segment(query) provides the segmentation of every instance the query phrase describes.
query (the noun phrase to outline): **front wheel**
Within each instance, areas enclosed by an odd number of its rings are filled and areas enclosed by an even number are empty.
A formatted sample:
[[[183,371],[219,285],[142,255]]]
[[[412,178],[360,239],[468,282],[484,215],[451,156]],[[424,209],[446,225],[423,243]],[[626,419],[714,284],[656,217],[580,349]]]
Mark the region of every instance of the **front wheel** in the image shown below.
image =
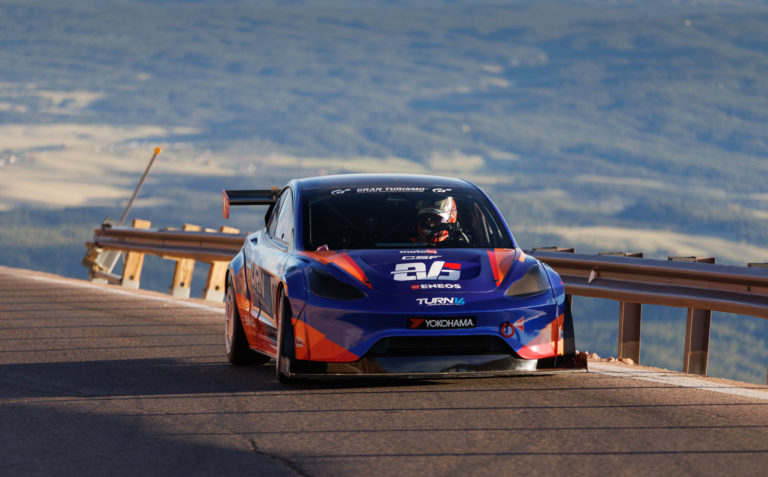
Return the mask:
[[[226,296],[226,312],[225,341],[227,358],[232,365],[243,365],[262,364],[268,361],[269,357],[250,349],[245,335],[235,299],[234,287],[228,285]]]

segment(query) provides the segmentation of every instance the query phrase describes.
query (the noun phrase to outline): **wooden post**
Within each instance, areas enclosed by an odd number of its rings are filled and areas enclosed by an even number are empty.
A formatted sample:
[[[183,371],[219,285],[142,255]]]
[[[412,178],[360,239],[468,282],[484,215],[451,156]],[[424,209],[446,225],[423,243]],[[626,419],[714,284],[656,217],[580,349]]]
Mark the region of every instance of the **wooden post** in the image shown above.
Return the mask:
[[[220,226],[219,231],[219,232],[228,234],[232,234],[235,235],[240,233],[240,229],[234,227],[228,226]]]
[[[689,308],[687,313],[684,355],[682,370],[687,373],[702,375],[707,375],[708,359],[708,348],[711,319],[711,310],[706,310]],[[715,257],[668,257],[669,260],[695,262],[715,264]]]
[[[639,364],[640,353],[641,337],[642,303],[620,302],[618,336],[617,358],[622,359],[630,359]],[[602,256],[616,256],[636,258],[643,258],[642,252],[607,251],[598,253]]]
[[[619,359],[627,358],[632,359],[635,363],[639,363],[641,336],[641,323],[642,311],[640,303],[620,302],[619,326],[618,337],[618,350],[617,354]]]
[[[213,301],[223,302],[224,298],[224,288],[227,269],[229,262],[223,261],[211,262],[205,287],[203,290],[203,299]]]
[[[749,268],[768,268],[768,263],[764,263],[752,262],[747,264],[748,269]],[[768,385],[768,372],[767,370],[766,377],[766,385]]]
[[[195,259],[176,259],[173,281],[170,288],[170,293],[173,297],[182,298],[190,298],[191,283],[193,275],[195,263]],[[197,232],[201,231],[201,226],[192,224],[184,224],[182,230],[184,231]]]
[[[130,251],[126,253],[121,281],[122,286],[130,288],[138,289],[140,284],[140,279],[143,266],[144,257],[144,253],[140,252]],[[132,224],[133,228],[140,229],[149,229],[151,225],[150,221],[139,219],[134,219]]]
[[[205,286],[203,290],[203,299],[213,301],[223,302],[224,298],[224,293],[226,273],[229,262],[225,261],[215,261],[210,264],[208,275]],[[219,230],[222,233],[235,234],[239,234],[240,230],[236,228],[227,226],[221,226]]]
[[[686,332],[684,355],[683,372],[705,376],[707,374],[708,358],[708,347],[711,317],[711,311],[691,308],[689,308],[687,313]]]

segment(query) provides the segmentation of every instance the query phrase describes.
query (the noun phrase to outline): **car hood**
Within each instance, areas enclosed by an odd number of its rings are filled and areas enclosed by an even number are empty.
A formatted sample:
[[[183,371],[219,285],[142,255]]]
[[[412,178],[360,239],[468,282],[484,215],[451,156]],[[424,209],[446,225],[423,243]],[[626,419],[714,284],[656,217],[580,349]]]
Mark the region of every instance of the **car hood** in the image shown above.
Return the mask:
[[[426,293],[464,292],[471,293],[480,293],[495,290],[506,280],[511,282],[524,273],[535,259],[527,256],[519,249],[398,249],[394,250],[363,250],[303,252],[309,257],[328,267],[337,268],[373,290],[389,293],[417,290]]]

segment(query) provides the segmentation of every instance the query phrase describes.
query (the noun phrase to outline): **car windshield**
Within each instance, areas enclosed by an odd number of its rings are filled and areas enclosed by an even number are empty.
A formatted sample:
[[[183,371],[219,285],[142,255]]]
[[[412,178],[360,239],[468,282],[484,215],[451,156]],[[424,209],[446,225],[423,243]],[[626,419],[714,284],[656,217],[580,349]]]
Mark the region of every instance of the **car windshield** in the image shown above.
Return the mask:
[[[387,187],[368,188],[362,187],[341,189],[315,189],[303,191],[304,247],[308,250],[325,250],[399,248],[430,248],[434,247],[467,248],[514,248],[513,241],[501,224],[501,220],[483,195],[474,189],[454,189]]]

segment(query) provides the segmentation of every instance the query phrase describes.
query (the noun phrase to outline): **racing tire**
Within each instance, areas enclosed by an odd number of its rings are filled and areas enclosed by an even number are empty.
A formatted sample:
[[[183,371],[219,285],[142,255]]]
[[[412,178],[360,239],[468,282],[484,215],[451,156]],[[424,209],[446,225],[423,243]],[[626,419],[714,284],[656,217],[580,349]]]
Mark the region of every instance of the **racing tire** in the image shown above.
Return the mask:
[[[285,294],[284,290],[281,289],[277,303],[279,304],[277,316],[278,334],[277,339],[276,376],[279,381],[286,384],[297,382],[297,379],[291,376],[294,370],[295,364],[295,345],[294,328],[291,322],[292,318],[290,303]]]
[[[227,358],[231,364],[237,366],[262,364],[268,361],[269,357],[253,350],[249,346],[243,328],[241,319],[236,305],[234,288],[228,285],[226,296],[226,313],[227,319],[225,325],[225,342]]]

